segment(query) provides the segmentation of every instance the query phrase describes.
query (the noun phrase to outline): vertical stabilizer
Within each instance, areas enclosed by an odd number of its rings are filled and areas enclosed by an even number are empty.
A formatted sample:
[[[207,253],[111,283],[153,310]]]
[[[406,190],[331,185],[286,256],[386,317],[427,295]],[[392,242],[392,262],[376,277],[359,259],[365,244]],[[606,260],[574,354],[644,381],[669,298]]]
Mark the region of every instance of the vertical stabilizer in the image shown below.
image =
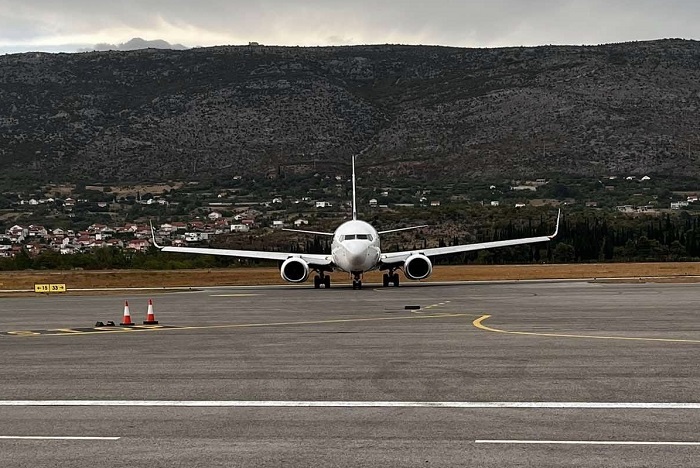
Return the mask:
[[[356,187],[355,164],[355,154],[352,157],[352,219],[355,220],[357,219],[357,213],[356,192]]]

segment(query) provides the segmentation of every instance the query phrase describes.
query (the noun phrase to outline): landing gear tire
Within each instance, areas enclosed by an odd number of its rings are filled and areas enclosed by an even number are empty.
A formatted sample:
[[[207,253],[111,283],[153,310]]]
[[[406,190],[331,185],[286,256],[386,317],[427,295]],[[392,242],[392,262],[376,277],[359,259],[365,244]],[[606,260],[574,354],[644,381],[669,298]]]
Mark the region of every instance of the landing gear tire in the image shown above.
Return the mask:
[[[323,278],[323,283],[326,289],[330,288],[331,286],[331,280],[330,276],[325,275]]]
[[[360,280],[353,280],[352,286],[353,288],[353,290],[358,289],[362,289],[362,281]]]
[[[314,288],[319,290],[321,282],[321,278],[319,276],[315,276],[314,279]]]
[[[384,275],[383,273],[383,287],[388,287],[390,282],[389,275],[385,273]]]
[[[394,273],[392,276],[392,280],[394,287],[398,287],[400,282],[399,276],[398,273]]]

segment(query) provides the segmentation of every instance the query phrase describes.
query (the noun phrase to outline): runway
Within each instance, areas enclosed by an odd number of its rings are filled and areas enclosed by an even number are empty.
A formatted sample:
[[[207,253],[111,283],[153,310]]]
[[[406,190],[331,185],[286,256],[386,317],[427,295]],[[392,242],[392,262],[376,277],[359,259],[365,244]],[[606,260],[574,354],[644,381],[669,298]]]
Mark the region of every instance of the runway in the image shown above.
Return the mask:
[[[0,353],[3,357],[0,400],[0,467],[59,466],[153,467],[278,466],[695,466],[700,456],[700,289],[694,284],[605,284],[581,282],[527,282],[415,286],[380,288],[315,290],[311,287],[217,288],[148,296],[131,293],[123,296],[0,298]],[[144,320],[148,297],[152,297],[161,328],[94,328],[95,321],[121,320],[123,300],[128,299],[135,322]]]

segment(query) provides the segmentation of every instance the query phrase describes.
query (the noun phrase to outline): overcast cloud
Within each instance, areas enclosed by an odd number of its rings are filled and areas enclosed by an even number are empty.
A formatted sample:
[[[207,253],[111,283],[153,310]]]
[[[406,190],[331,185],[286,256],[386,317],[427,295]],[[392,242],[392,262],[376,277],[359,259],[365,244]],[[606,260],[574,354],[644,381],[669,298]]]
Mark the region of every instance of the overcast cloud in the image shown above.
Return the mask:
[[[675,37],[698,39],[700,24],[700,3],[696,0],[427,0],[307,0],[247,0],[129,0],[111,1],[89,0],[0,0],[0,53],[28,51],[76,51],[99,43],[120,44],[136,37],[152,40],[159,39],[188,46],[204,46],[228,44],[247,44],[250,40],[271,45],[330,45],[386,43],[447,45],[469,47],[490,47],[553,44],[594,44]]]

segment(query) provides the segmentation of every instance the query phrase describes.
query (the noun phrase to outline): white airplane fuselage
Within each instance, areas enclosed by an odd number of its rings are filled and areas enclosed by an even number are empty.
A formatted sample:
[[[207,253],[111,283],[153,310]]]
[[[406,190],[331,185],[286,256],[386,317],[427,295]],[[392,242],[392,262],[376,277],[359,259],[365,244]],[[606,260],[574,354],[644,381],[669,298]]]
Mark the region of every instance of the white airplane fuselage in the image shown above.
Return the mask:
[[[360,273],[372,270],[378,267],[381,252],[379,236],[377,232],[369,223],[358,220],[352,220],[344,223],[334,232],[331,248],[331,256],[336,267],[344,271],[354,273]]]

